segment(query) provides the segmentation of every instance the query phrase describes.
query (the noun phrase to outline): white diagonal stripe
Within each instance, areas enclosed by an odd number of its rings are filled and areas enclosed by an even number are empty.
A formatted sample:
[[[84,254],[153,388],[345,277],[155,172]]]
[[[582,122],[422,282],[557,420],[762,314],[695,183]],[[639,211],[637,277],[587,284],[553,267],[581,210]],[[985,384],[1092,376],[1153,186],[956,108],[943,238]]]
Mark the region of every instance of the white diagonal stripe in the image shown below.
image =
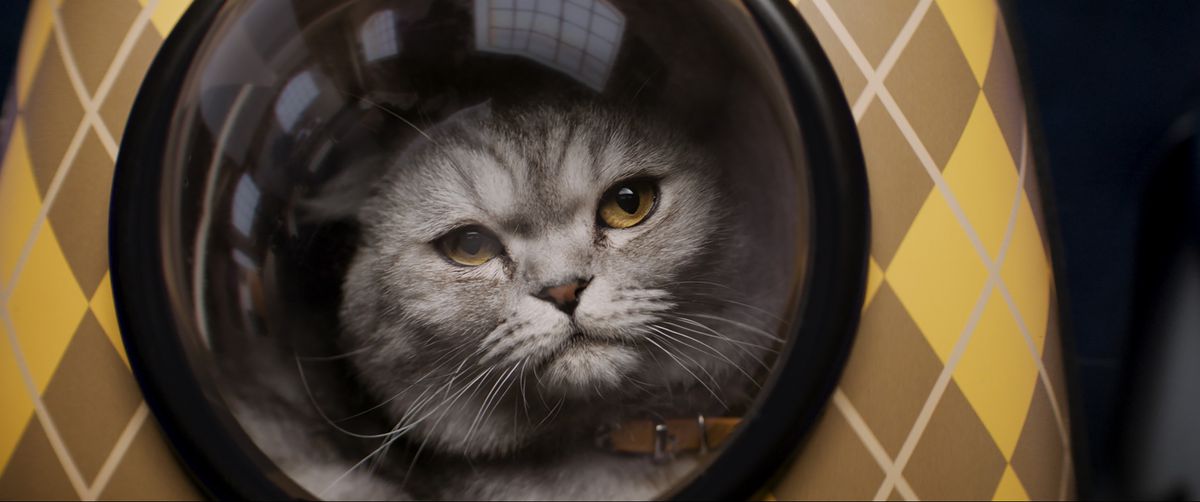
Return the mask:
[[[878,66],[875,70],[867,75],[868,82],[852,107],[853,117],[857,123],[864,115],[869,105],[906,47],[932,4],[933,0],[921,0],[912,12]]]
[[[57,168],[46,193],[45,197],[15,264],[12,275],[8,280],[7,285],[0,297],[0,301],[6,302],[15,289],[20,275],[32,252],[33,247],[55,199],[68,173],[69,168],[82,144],[88,130],[87,122],[81,120]]]
[[[60,162],[44,197],[41,207],[16,263],[12,277],[7,278],[4,289],[0,289],[0,301],[6,301],[16,285],[17,280],[60,189],[63,182],[73,166],[76,157],[89,128],[94,130],[111,159],[115,159],[118,147],[98,114],[99,106],[110,90],[122,66],[127,59],[138,37],[148,24],[151,12],[160,0],[153,0],[141,11],[124,38],[118,51],[101,82],[95,99],[88,96],[80,74],[75,64],[75,59],[69,48],[69,44],[58,10],[54,12],[52,33],[55,37],[68,77],[80,103],[85,110],[85,114]]]
[[[145,423],[149,413],[148,407],[145,402],[142,402],[129,420],[97,474],[92,484],[88,489],[86,499],[97,500],[107,487],[110,480],[123,459],[129,448]]]
[[[989,276],[981,302],[985,300],[991,287],[996,287],[1006,302],[1011,304],[1012,300],[1000,276],[1000,267],[1010,244],[1023,185],[1019,181],[1016,187],[1005,236],[996,260],[991,259],[978,234],[973,228],[945,179],[917,134],[875,71],[871,68],[861,50],[842,22],[825,0],[813,0],[816,6],[860,69],[875,86],[869,86],[888,112],[942,195],[987,269]],[[931,415],[947,385],[957,361],[953,353],[920,415],[905,444],[876,495],[885,498],[901,477],[902,472],[927,423],[920,419],[927,413]],[[968,327],[955,345],[955,353],[960,348],[965,349],[965,343],[973,330],[976,321],[968,323]],[[865,112],[869,98],[860,98],[855,107],[857,119]],[[1041,358],[1037,357],[1038,372],[1044,383],[1048,383]],[[1033,342],[1019,317],[1018,325],[1028,344]],[[1060,435],[1065,436],[1060,414],[1056,412]],[[921,16],[910,16],[909,22],[915,28]],[[889,51],[889,55],[898,58],[899,51]],[[929,6],[923,3],[917,8],[927,10]],[[983,303],[976,305],[976,311],[981,312]],[[1024,175],[1024,159],[1022,159],[1021,177]],[[894,65],[894,59],[889,59],[886,63]],[[978,99],[987,99],[981,95]]]
[[[114,58],[97,88],[93,101],[98,105],[104,102],[118,77],[121,69],[127,61],[139,38],[150,22],[152,14],[160,0],[151,0],[139,13],[133,22],[114,56]]]
[[[1066,433],[1065,421],[1056,396],[1056,391],[1051,383],[1044,361],[1033,339],[1026,323],[1005,283],[1001,279],[998,283],[999,292],[1012,314],[1024,341],[1029,350],[1038,372],[1039,379],[1045,387],[1055,421],[1061,444],[1064,448],[1069,449],[1069,440]],[[1021,137],[1021,158],[1018,185],[1019,189],[1013,206],[1009,224],[998,262],[1002,262],[1009,248],[1008,243],[1015,228],[1016,213],[1021,201],[1021,196],[1025,194],[1024,187],[1025,179],[1029,175],[1027,167],[1028,128],[1023,126]]]
[[[70,47],[60,13],[55,9],[53,17],[53,30],[69,81],[77,96],[78,100],[84,109],[84,120],[91,128],[96,129],[97,136],[111,159],[116,159],[117,146],[114,139],[108,134],[106,129],[101,133],[103,126],[98,113],[99,104],[93,101],[87,90],[81,74],[78,69],[75,59]]]
[[[907,437],[875,495],[875,500],[883,500],[903,478],[903,472],[950,383],[954,372],[963,355],[973,334],[996,282],[995,276],[989,276],[981,294],[971,312],[967,322],[924,403]]]
[[[144,7],[125,36],[112,62],[106,70],[95,99],[88,96],[68,43],[59,12],[54,10],[52,30],[70,82],[85,112],[54,174],[36,218],[19,256],[13,273],[0,295],[0,318],[6,326],[6,332],[26,390],[34,405],[35,415],[42,426],[48,440],[73,489],[81,500],[94,500],[96,495],[87,484],[69,452],[50,414],[44,405],[16,334],[16,329],[9,315],[8,302],[56,198],[71,168],[89,129],[94,129],[111,160],[116,158],[117,144],[99,116],[98,109],[132,50],[133,45],[149,20],[149,15],[158,0],[154,0]],[[145,404],[139,410],[143,416],[138,420],[145,422]]]
[[[841,413],[881,469],[885,473],[892,468],[893,461],[884,448],[843,390],[839,387],[835,391],[832,397],[833,404]],[[899,479],[896,484],[896,489],[905,500],[918,500],[915,493],[904,479]]]
[[[40,422],[50,445],[73,489],[81,500],[89,500],[86,483],[79,469],[72,458],[52,418],[45,407],[24,356],[16,335],[15,327],[8,314],[7,305],[0,309],[0,318],[5,325],[9,344],[16,360],[21,378],[28,394],[33,403],[36,419]],[[11,459],[10,461],[20,461],[20,459]]]

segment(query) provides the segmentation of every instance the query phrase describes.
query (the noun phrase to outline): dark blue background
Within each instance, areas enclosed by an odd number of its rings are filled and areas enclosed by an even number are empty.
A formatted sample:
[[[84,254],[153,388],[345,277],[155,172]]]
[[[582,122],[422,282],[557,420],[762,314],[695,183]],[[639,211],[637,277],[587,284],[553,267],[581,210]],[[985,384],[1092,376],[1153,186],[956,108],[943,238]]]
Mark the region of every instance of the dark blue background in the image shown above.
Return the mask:
[[[1200,99],[1200,3],[1191,0],[1154,2],[1089,0],[1085,1],[1028,1],[1009,4],[1023,47],[1031,96],[1039,114],[1061,236],[1061,272],[1068,301],[1064,314],[1068,322],[1073,386],[1072,404],[1078,444],[1076,463],[1086,485],[1082,495],[1104,496],[1112,479],[1116,412],[1121,405],[1120,382],[1128,376],[1123,358],[1138,329],[1132,326],[1138,237],[1146,224],[1141,219],[1143,207],[1154,194],[1146,192],[1154,156],[1168,128]]]
[[[4,83],[4,88],[7,92],[7,83],[11,81],[16,59],[17,52],[23,28],[25,15],[29,4],[29,0],[5,0],[5,4],[0,10],[0,83]],[[7,141],[0,141],[1,145]]]

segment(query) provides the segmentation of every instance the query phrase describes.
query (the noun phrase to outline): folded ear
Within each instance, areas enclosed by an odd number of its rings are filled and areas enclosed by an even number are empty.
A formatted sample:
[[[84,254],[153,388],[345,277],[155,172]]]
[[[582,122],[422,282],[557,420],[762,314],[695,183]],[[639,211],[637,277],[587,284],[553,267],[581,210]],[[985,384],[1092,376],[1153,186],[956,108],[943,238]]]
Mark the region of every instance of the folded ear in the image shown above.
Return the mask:
[[[391,155],[385,154],[346,165],[335,175],[320,185],[312,195],[306,197],[297,204],[300,221],[307,223],[327,221],[353,220],[364,203],[372,196],[375,186],[386,173],[390,163],[401,156],[401,151],[395,151]],[[419,133],[405,148],[411,148],[418,143],[431,141],[447,128],[470,128],[474,125],[487,120],[492,116],[492,102],[488,100],[463,108],[451,114],[434,126],[424,131],[417,129]]]
[[[477,104],[465,107],[449,115],[437,125],[434,129],[439,129],[445,127],[464,127],[486,121],[491,118],[493,112],[491,99],[487,99]]]
[[[297,205],[297,217],[301,222],[310,223],[354,220],[363,204],[370,198],[375,187],[386,172],[387,159],[382,156],[350,164],[319,186],[312,195],[304,197]]]

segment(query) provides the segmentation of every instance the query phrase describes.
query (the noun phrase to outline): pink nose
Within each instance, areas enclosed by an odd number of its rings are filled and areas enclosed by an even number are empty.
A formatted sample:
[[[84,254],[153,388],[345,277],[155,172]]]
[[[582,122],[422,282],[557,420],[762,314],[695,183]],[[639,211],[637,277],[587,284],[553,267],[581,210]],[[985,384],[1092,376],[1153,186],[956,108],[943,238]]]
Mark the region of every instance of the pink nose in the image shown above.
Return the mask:
[[[573,312],[574,308],[578,302],[578,296],[586,287],[589,281],[583,280],[575,280],[566,283],[543,288],[539,293],[534,296],[545,301],[552,302],[561,310],[569,314]]]

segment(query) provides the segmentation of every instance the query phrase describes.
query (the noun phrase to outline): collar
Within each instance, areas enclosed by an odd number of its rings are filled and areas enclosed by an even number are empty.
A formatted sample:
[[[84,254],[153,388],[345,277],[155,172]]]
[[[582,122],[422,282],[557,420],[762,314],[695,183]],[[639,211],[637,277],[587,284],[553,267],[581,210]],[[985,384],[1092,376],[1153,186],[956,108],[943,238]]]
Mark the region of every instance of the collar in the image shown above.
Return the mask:
[[[707,454],[710,450],[719,446],[733,431],[740,422],[740,417],[708,417],[699,415],[688,418],[671,418],[663,420],[643,419],[630,420],[622,422],[612,429],[601,433],[597,439],[597,444],[603,449],[618,453],[644,455],[651,455],[655,462],[665,462],[671,460],[675,455],[688,453]]]

